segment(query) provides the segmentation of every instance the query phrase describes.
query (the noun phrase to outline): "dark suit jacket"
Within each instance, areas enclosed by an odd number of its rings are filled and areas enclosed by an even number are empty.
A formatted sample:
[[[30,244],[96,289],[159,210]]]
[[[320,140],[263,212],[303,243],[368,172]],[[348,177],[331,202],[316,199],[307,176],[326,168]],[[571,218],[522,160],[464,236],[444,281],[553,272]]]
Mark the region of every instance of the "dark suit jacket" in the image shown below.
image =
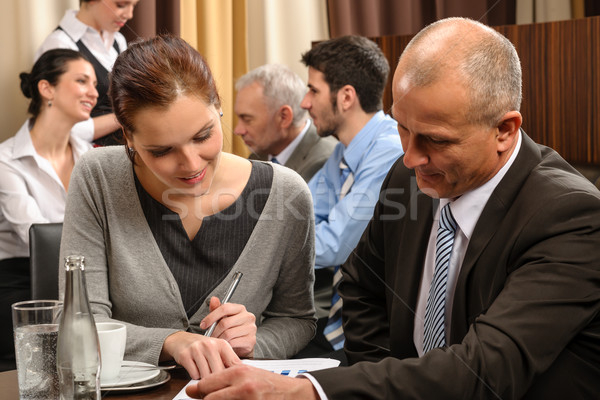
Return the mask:
[[[314,125],[311,121],[311,125],[302,139],[288,160],[284,165],[300,174],[307,183],[316,172],[320,169],[331,154],[335,146],[338,142],[333,138],[321,138],[317,133]],[[249,159],[255,159],[266,160],[266,158],[257,155],[253,153]]]
[[[564,399],[591,399],[600,396],[600,192],[551,149],[536,144],[523,133],[523,142],[517,158],[488,201],[473,232],[458,279],[453,306],[449,347],[433,350],[419,359],[413,342],[414,312],[433,215],[438,203],[417,190],[414,173],[406,168],[401,159],[393,166],[382,187],[382,198],[355,252],[344,266],[344,280],[340,288],[344,303],[344,330],[350,367],[312,372],[330,399],[483,399]]]

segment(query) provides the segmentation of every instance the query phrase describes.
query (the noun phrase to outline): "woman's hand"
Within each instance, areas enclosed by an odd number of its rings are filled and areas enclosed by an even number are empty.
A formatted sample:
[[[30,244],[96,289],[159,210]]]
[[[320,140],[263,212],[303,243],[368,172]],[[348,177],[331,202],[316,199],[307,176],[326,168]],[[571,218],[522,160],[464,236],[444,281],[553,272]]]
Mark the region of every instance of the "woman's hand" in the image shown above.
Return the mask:
[[[180,365],[186,369],[192,379],[199,379],[210,374],[240,363],[241,361],[227,341],[220,339],[206,337],[198,334],[186,332],[176,332],[165,339],[162,350],[161,359],[172,358]]]
[[[215,321],[219,321],[211,337],[223,339],[229,343],[237,355],[241,357],[252,357],[256,340],[256,336],[257,328],[255,322],[256,320],[254,315],[246,310],[244,305],[232,303],[221,304],[218,298],[212,297],[209,305],[210,313],[200,322],[200,329],[208,329]]]

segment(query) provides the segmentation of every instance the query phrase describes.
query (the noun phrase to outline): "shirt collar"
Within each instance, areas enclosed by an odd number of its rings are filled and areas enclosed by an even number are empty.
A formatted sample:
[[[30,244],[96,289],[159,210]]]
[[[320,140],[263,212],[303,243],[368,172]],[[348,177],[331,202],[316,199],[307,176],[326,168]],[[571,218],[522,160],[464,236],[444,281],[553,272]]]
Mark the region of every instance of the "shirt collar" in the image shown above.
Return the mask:
[[[68,10],[60,23],[61,28],[76,42],[83,38],[86,32],[89,32],[100,36],[100,32],[79,20],[76,16],[78,11],[76,10]],[[104,31],[101,37],[104,47],[108,50],[113,45],[115,33],[114,32]]]
[[[15,160],[26,157],[30,156],[35,158],[37,154],[33,145],[30,134],[30,120],[28,119],[21,127],[15,136],[13,152],[13,159]]]
[[[452,202],[451,207],[452,214],[460,228],[467,238],[470,239],[476,224],[484,208],[492,193],[505,175],[513,163],[520,149],[522,140],[520,130],[517,136],[517,143],[513,152],[504,166],[489,180],[479,187],[464,194]],[[440,203],[437,214],[439,218],[439,210],[451,200],[449,199],[440,199]]]
[[[343,157],[350,170],[353,172],[357,171],[359,164],[363,158],[364,151],[369,148],[370,143],[376,138],[377,128],[380,122],[385,119],[385,115],[382,110],[380,110],[374,114],[372,118],[365,125],[356,135],[345,149],[343,152]]]
[[[311,122],[308,118],[303,128],[296,138],[283,150],[279,154],[275,155],[269,155],[267,160],[271,161],[273,157],[276,157],[278,162],[283,165],[285,165],[300,142],[310,127]]]
[[[30,120],[27,120],[21,127],[15,136],[13,151],[13,159],[15,160],[27,157],[32,157],[36,163],[40,166],[40,159],[42,158],[36,151],[31,138],[30,131]],[[71,134],[69,140],[73,153],[74,161],[77,161],[81,155],[93,147],[90,143]]]
[[[78,11],[76,10],[68,10],[65,15],[61,21],[60,26],[75,42],[79,41],[83,36],[88,28],[93,30],[93,28],[88,27],[85,23],[81,22],[76,16]]]

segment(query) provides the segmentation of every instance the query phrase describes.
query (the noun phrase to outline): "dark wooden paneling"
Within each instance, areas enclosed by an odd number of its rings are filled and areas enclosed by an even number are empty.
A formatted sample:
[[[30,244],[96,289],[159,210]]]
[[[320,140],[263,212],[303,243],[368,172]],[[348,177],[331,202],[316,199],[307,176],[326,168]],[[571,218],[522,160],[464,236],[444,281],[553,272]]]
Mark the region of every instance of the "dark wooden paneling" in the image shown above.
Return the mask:
[[[387,84],[384,92],[383,101],[384,111],[389,114],[392,103],[393,102],[391,89],[393,76],[396,67],[400,56],[402,52],[414,35],[404,35],[400,36],[386,36],[370,38],[375,41],[382,50],[388,61],[391,69]]]
[[[552,147],[571,163],[600,165],[600,17],[590,17],[581,19],[525,25],[515,25],[494,27],[514,44],[521,59],[523,70],[523,102],[521,110],[523,117],[523,128],[535,141]],[[377,42],[386,55],[393,70],[402,51],[412,36],[385,36],[372,39]],[[384,109],[388,110],[392,102],[390,77],[384,96]]]

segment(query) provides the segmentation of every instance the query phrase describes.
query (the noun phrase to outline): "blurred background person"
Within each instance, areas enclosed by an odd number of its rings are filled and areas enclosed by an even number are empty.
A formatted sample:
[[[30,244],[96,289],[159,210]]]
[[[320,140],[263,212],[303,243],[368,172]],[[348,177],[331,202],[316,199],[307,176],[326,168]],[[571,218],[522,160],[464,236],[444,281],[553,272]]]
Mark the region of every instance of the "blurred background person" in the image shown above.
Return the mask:
[[[315,127],[308,118],[308,113],[299,106],[306,92],[306,87],[301,78],[286,66],[279,64],[266,64],[247,73],[236,82],[236,97],[234,110],[238,118],[234,133],[242,138],[246,144],[253,152],[249,158],[270,161],[281,164],[296,171],[308,182],[321,167],[330,155],[338,141],[333,138],[322,138],[318,136]]]
[[[383,111],[382,99],[390,68],[388,62],[380,48],[371,40],[365,37],[351,35],[320,42],[302,55],[302,61],[308,68],[308,90],[300,106],[308,111],[320,137],[335,136],[339,141],[328,160],[308,183],[313,199],[315,218],[315,304],[318,318],[317,335],[297,357],[325,356],[338,359],[345,364],[343,329],[341,317],[342,301],[337,292],[337,286],[341,280],[341,265],[355,248],[373,213],[381,185],[390,168],[403,151],[397,129],[396,121]]]
[[[36,53],[35,60],[46,51],[55,48],[67,48],[79,51],[87,57],[94,67],[98,82],[97,87],[99,94],[98,102],[91,115],[92,119],[76,126],[75,133],[90,141],[95,140],[96,145],[122,144],[122,134],[113,112],[107,92],[109,85],[108,76],[118,55],[127,48],[126,38],[118,31],[133,17],[133,11],[139,0],[80,0],[80,10],[67,10],[58,27],[44,41]]]
[[[92,147],[90,143],[70,133],[76,123],[87,120],[98,98],[95,73],[92,65],[81,53],[66,49],[56,49],[43,54],[34,65],[30,73],[20,73],[21,89],[26,97],[31,99],[28,110],[31,116],[14,136],[0,144],[0,239],[0,353],[7,362],[14,359],[14,351],[12,334],[11,303],[30,299],[29,244],[29,228],[34,223],[62,222],[70,177],[75,163],[81,155]]]

